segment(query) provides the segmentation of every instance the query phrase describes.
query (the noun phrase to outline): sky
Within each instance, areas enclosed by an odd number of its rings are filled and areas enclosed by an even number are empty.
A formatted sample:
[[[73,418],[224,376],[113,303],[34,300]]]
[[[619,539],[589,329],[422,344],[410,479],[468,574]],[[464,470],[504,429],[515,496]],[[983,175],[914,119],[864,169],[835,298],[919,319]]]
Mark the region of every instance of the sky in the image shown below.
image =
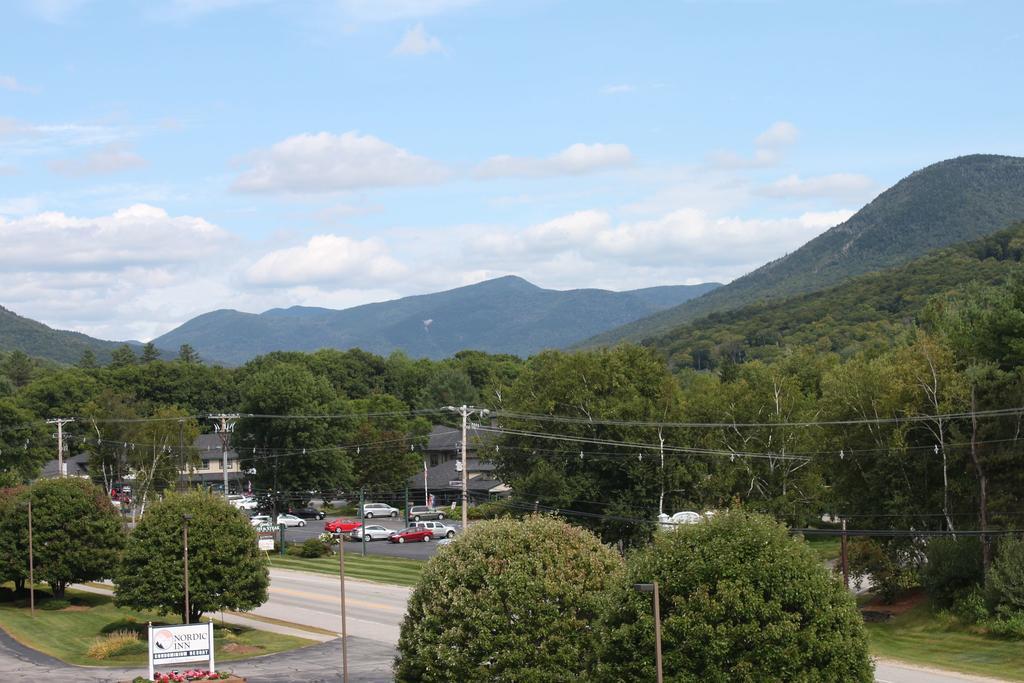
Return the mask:
[[[148,340],[210,309],[254,311],[297,305],[337,308],[448,289],[511,273],[551,289],[594,287],[617,290],[732,279],[785,254],[841,221],[900,178],[931,163],[971,152],[1023,155],[1024,3],[939,0],[846,2],[533,0],[5,0],[0,6],[0,306],[56,327],[105,338]]]

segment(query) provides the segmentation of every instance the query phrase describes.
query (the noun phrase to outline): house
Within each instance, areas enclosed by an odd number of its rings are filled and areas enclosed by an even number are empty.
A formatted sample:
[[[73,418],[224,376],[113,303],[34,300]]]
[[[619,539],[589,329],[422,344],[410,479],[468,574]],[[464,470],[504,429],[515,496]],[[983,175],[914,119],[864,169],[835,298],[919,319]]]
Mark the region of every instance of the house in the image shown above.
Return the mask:
[[[222,442],[219,434],[201,434],[195,439],[193,446],[197,452],[200,463],[198,467],[189,467],[181,473],[181,481],[193,484],[205,485],[215,489],[223,490],[224,474],[224,453],[222,453]],[[237,452],[230,448],[226,453],[228,481],[229,490],[238,490],[246,487],[245,474],[241,469]]]
[[[411,500],[419,504],[427,500],[428,495],[434,495],[434,504],[438,506],[460,501],[462,488],[461,455],[461,428],[435,425],[430,432],[427,445],[423,452],[424,470],[409,478],[407,483]],[[511,488],[498,478],[495,466],[486,459],[486,452],[493,452],[497,445],[498,434],[480,429],[480,425],[472,424],[467,427],[467,489],[471,501],[480,502],[496,497],[510,495]]]
[[[64,474],[69,477],[90,478],[88,470],[89,453],[81,453],[76,455],[70,456],[64,459]],[[54,459],[47,462],[44,466],[40,475],[43,478],[57,478],[60,476],[58,459]]]

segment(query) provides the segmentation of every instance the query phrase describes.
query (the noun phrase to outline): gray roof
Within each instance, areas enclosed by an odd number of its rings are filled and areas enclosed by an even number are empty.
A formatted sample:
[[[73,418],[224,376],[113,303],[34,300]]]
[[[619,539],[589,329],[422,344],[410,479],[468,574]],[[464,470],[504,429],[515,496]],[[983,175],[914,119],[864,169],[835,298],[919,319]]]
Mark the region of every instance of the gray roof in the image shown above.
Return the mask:
[[[461,451],[461,427],[451,427],[443,425],[434,425],[430,433],[426,450],[431,451]],[[496,433],[479,429],[479,425],[471,423],[467,426],[467,452],[473,452],[482,448],[493,447],[499,438]]]
[[[81,453],[65,458],[66,471],[68,476],[89,476],[88,469],[89,453]],[[44,466],[40,476],[44,478],[56,478],[60,475],[58,465],[58,460],[54,459],[47,462]]]
[[[221,458],[222,441],[219,434],[214,433],[212,434],[202,434],[197,437],[193,443],[201,459]],[[228,460],[238,460],[238,454],[234,450],[229,448],[226,455]]]

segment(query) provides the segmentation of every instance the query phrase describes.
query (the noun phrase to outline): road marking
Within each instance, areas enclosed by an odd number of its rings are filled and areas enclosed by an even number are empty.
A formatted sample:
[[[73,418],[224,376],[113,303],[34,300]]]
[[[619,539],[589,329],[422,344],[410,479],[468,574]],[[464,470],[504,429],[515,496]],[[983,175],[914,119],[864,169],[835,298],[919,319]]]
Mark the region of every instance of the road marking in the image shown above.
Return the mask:
[[[338,599],[338,596],[328,596],[323,594],[278,587],[271,585],[270,590],[271,594],[277,593],[297,597],[302,597],[314,600],[318,602],[333,602]],[[391,605],[381,603],[366,601],[346,596],[346,604],[364,607],[401,614],[405,612],[404,608],[399,609]]]

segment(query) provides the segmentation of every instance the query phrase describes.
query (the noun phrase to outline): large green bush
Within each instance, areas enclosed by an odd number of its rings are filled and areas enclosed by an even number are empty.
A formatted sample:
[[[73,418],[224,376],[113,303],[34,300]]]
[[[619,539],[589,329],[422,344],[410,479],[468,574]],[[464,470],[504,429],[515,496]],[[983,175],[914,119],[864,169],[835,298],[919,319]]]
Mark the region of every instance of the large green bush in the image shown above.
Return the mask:
[[[484,680],[547,681],[589,680],[596,665],[596,625],[608,585],[622,578],[624,568],[620,557],[590,532],[548,516],[532,516],[523,520],[503,519],[476,523],[442,553],[430,560],[410,598],[399,641],[394,673],[398,681],[477,681]]]
[[[184,619],[183,514],[190,514],[189,539],[190,620],[194,623],[206,612],[225,610],[249,610],[267,601],[269,580],[267,561],[258,549],[256,533],[246,517],[222,498],[203,491],[184,494],[172,494],[150,507],[130,538],[115,578],[115,604],[139,609],[154,609],[164,614],[179,614]]]
[[[984,573],[980,540],[975,537],[962,537],[958,538],[936,538],[929,541],[926,550],[926,561],[919,573],[921,583],[934,604],[943,608],[951,608],[957,601],[966,597],[973,588],[980,586],[984,583]]]
[[[988,573],[986,586],[990,602],[999,616],[1008,617],[1024,613],[1024,539],[1005,538],[999,543],[997,555]]]
[[[613,599],[608,601],[601,647],[600,679],[612,681],[654,681],[655,650],[652,595],[635,591],[632,584],[659,581],[666,681],[872,681],[873,675],[864,626],[852,598],[802,541],[789,537],[786,528],[766,516],[730,511],[698,524],[682,526],[671,532],[657,535],[652,545],[637,551],[628,558],[628,575],[619,581]]]

